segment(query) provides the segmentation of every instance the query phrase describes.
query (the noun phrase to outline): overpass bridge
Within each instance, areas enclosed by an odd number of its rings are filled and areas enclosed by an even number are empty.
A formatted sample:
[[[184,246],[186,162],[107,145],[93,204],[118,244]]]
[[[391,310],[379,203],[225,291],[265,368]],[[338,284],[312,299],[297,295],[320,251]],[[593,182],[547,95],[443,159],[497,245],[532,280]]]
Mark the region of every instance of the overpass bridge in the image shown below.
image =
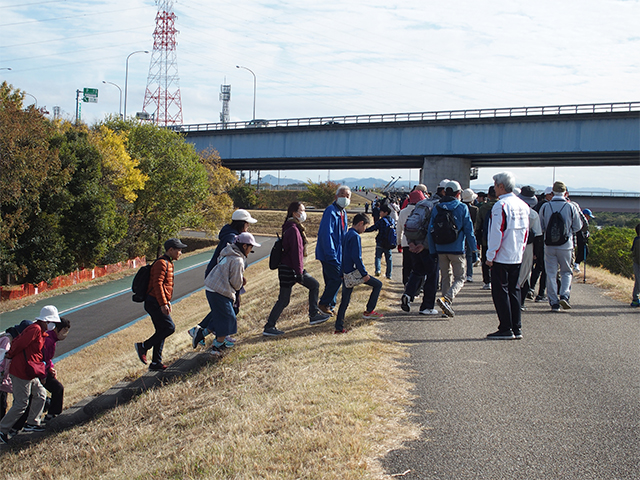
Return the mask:
[[[456,178],[465,188],[469,185],[472,168],[492,167],[575,166],[640,165],[640,102],[482,109],[429,112],[305,118],[183,125],[173,128],[184,133],[188,142],[193,143],[198,152],[212,147],[219,152],[223,165],[234,170],[394,169],[399,168],[419,168],[421,181],[432,190],[441,178]]]

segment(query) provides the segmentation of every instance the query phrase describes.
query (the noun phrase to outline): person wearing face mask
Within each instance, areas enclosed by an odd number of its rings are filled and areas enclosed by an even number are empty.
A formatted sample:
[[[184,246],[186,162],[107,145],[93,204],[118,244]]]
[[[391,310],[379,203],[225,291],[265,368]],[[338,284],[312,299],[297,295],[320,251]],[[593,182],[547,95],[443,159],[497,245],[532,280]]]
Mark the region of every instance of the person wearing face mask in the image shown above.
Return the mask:
[[[303,224],[307,217],[304,204],[296,201],[289,205],[286,218],[282,228],[282,238],[283,252],[281,262],[278,268],[278,275],[280,287],[279,297],[269,316],[263,332],[263,336],[278,336],[285,333],[276,328],[276,323],[283,311],[289,304],[293,285],[299,283],[309,290],[309,317],[311,325],[316,325],[327,321],[331,315],[320,311],[318,307],[319,283],[304,270],[304,258],[307,254],[306,249],[308,243]]]
[[[39,377],[45,374],[42,350],[47,329],[49,324],[61,322],[55,306],[50,305],[42,308],[39,316],[13,341],[9,350],[5,355],[11,362],[9,369],[13,390],[13,405],[0,422],[0,444],[9,444],[9,432],[17,421],[29,407],[29,397],[33,396],[29,412],[25,431],[45,431],[40,424],[40,418],[46,401],[46,391],[41,382]]]
[[[321,262],[323,269],[323,276],[325,284],[325,289],[319,301],[319,307],[322,312],[333,315],[338,291],[342,283],[341,265],[342,259],[342,247],[348,224],[346,210],[350,203],[351,191],[349,187],[341,184],[336,193],[336,200],[325,209],[318,232],[316,250],[316,259]]]

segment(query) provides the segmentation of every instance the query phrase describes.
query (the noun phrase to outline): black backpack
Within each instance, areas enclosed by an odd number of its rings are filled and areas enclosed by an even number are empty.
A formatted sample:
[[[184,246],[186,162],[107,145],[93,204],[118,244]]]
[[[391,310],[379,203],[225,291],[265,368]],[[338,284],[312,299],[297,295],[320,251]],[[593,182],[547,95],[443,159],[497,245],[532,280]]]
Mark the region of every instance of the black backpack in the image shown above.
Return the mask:
[[[431,229],[431,233],[435,243],[441,245],[451,244],[456,241],[459,232],[458,227],[455,222],[454,216],[452,211],[441,208],[439,205],[436,205],[436,216],[434,217]]]
[[[152,266],[161,258],[157,258],[153,263],[140,267],[133,279],[131,288],[133,293],[132,299],[134,302],[141,303],[145,301],[147,294],[150,277],[150,273]]]
[[[563,209],[567,204],[566,202],[559,211],[553,212],[553,210],[546,228],[545,235],[545,245],[552,246],[557,246],[565,244],[568,241],[569,237],[567,230],[565,221],[561,213]],[[551,205],[548,206],[551,210]]]
[[[273,247],[272,247],[269,259],[269,268],[272,270],[276,270],[281,263],[283,251],[283,247],[282,240],[277,233],[277,239],[274,243]]]

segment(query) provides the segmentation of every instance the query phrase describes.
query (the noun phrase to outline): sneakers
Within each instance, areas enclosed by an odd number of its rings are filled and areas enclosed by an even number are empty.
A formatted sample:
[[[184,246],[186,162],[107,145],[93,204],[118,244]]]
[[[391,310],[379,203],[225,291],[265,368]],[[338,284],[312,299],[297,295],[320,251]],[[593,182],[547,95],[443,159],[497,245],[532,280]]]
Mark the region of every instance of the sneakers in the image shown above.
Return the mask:
[[[363,316],[362,314],[363,319],[379,319],[383,317],[383,314],[381,314],[373,310],[369,312],[363,312]]]
[[[494,340],[511,340],[516,338],[513,333],[512,330],[508,330],[504,331],[497,331],[493,333],[487,335],[487,339]]]
[[[638,300],[633,300],[630,305],[632,307],[640,307],[640,301]]]
[[[419,313],[423,315],[439,315],[441,312],[434,308],[432,309],[427,309],[429,308],[422,310]]]
[[[134,344],[136,352],[141,362],[146,365],[147,364],[146,351],[143,347],[143,343],[136,343]]]
[[[491,290],[491,284],[489,283],[484,283],[482,289],[485,290]]]
[[[4,444],[5,445],[9,444],[9,437],[6,433],[2,432],[0,432],[0,444]]]
[[[560,310],[560,306],[559,304],[555,304],[551,306],[551,311],[554,312],[559,312]]]
[[[577,274],[581,273],[580,272],[579,264],[575,264],[573,268],[573,272]]]
[[[263,336],[279,336],[284,335],[285,332],[280,330],[275,327],[267,327],[269,328],[265,328],[263,332]]]
[[[514,338],[517,339],[521,339],[523,338],[522,331],[520,330],[514,330]]]
[[[311,316],[309,321],[310,325],[317,325],[326,322],[331,316],[331,314],[322,312],[317,312],[312,318]]]
[[[163,371],[167,369],[168,367],[165,365],[161,363],[152,362],[149,367],[149,370],[152,371]]]
[[[455,313],[451,306],[451,303],[446,297],[442,297],[437,299],[438,306],[439,306],[444,314],[449,317],[454,317]]]
[[[349,331],[345,328],[344,328],[340,330],[336,330],[335,329],[334,334],[344,334],[348,332]]]
[[[236,345],[234,343],[229,341],[226,339],[222,342],[218,342],[216,338],[213,342],[213,343],[211,348],[214,350],[221,351],[232,348]]]
[[[401,298],[401,309],[406,312],[410,312],[410,298],[407,294],[403,294]]]
[[[467,276],[466,278],[466,282],[473,283],[473,277],[471,276]]]
[[[535,296],[534,291],[530,289],[527,293],[526,295],[526,299],[533,300]]]
[[[561,307],[566,310],[571,309],[571,306],[567,297],[561,297],[559,301]]]
[[[319,304],[318,307],[321,312],[331,315],[332,317],[335,313],[332,307],[325,305]]]
[[[46,431],[44,427],[40,425],[30,424],[26,424],[23,429],[26,432],[42,432]]]
[[[544,295],[537,295],[534,301],[537,303],[542,302],[547,300],[547,297]]]
[[[381,273],[380,271],[376,271],[375,274],[376,277],[378,277],[382,274]]]
[[[205,337],[203,329],[198,325],[188,330],[188,334],[192,339],[192,345],[194,349],[197,348],[197,345],[205,346]]]

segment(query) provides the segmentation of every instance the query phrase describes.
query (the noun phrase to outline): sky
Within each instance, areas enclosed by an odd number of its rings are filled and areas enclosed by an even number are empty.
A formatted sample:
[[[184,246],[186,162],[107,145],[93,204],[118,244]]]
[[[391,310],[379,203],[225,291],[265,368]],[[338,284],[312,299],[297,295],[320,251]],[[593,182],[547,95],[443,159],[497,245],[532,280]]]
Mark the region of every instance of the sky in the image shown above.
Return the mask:
[[[229,1],[183,0],[173,3],[178,33],[176,54],[184,124],[218,122],[221,110],[220,85],[231,85],[230,121],[251,120],[253,103],[253,76],[237,64],[251,69],[256,74],[256,118],[275,119],[358,114],[416,112],[484,108],[624,102],[640,100],[640,30],[640,0],[450,0],[446,2],[431,0],[239,0]],[[63,118],[75,119],[76,89],[98,88],[98,103],[81,103],[83,120],[90,124],[121,111],[119,88],[124,91],[127,56],[135,51],[152,51],[157,6],[152,0],[0,0],[0,78],[27,93],[24,104],[35,103],[53,113],[53,106],[60,106]],[[574,188],[605,188],[640,192],[640,158],[638,167],[557,168],[554,176]],[[141,111],[152,54],[136,53],[129,57],[127,83],[127,115]],[[287,171],[288,178],[335,179],[345,177],[418,178],[418,171],[315,171]],[[548,185],[554,177],[553,168],[512,169],[521,183]],[[489,185],[497,169],[481,169],[477,185]]]

